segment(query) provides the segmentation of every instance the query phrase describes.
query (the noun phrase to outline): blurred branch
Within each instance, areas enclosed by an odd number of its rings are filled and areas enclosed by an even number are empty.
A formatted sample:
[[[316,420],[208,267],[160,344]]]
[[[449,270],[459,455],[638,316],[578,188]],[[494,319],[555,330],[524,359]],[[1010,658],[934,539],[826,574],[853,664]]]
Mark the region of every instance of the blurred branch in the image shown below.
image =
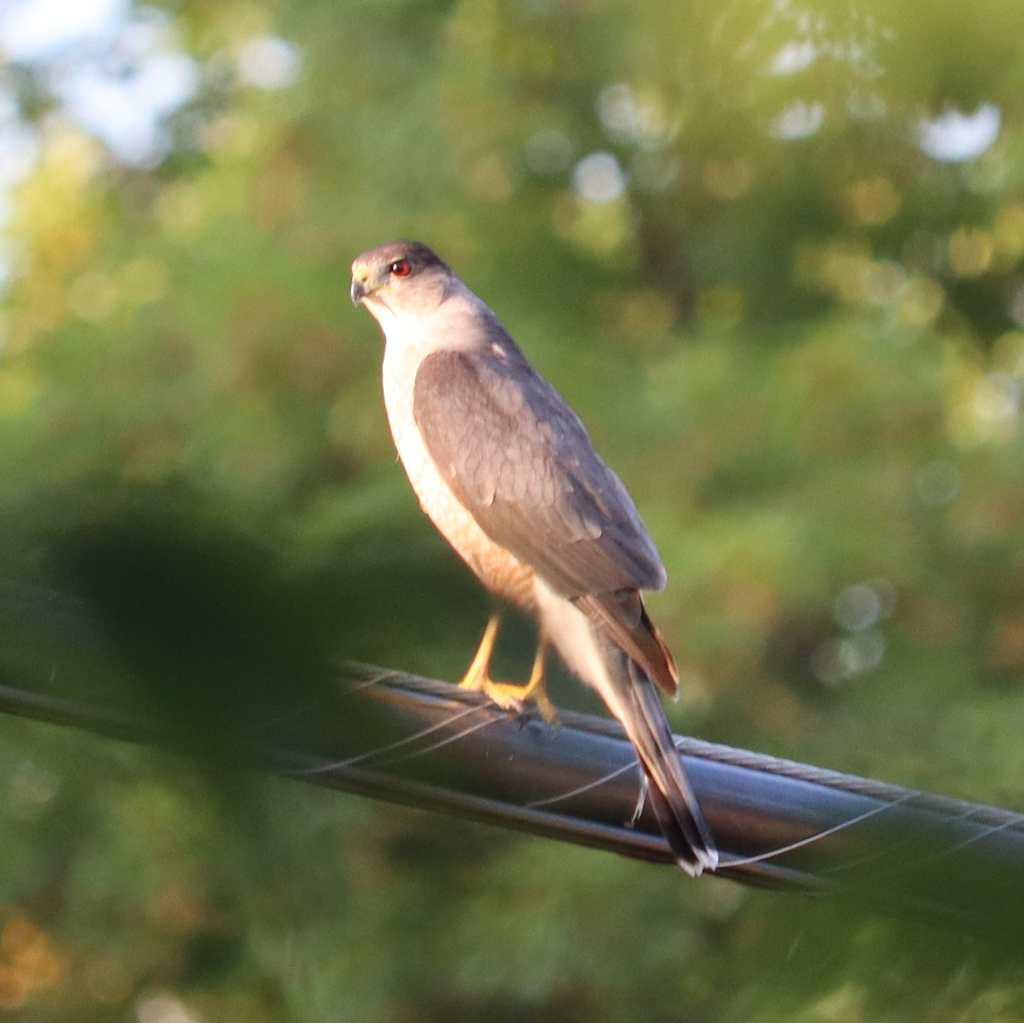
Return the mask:
[[[641,786],[633,752],[615,721],[566,711],[555,728],[528,715],[516,718],[494,709],[484,698],[439,681],[348,663],[325,693],[260,722],[247,738],[258,761],[288,777],[662,863],[672,860],[650,813],[637,811]],[[1024,916],[1024,817],[1006,810],[942,797],[683,737],[677,742],[724,859],[719,875],[747,883],[848,897],[973,928],[1020,932]],[[9,638],[44,651],[55,672],[67,677],[70,663],[93,664],[104,641],[81,603],[50,592],[10,586],[0,590],[0,678],[20,675]],[[0,711],[131,741],[177,743],[170,727],[118,700],[83,700],[12,686],[0,686]],[[252,721],[251,707],[237,716]]]

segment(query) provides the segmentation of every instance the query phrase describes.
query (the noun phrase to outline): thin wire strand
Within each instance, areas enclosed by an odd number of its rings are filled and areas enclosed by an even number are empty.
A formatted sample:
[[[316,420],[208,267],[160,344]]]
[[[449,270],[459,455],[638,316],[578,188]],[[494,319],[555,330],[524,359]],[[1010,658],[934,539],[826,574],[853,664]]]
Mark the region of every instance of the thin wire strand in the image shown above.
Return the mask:
[[[603,786],[616,778],[635,770],[637,766],[636,762],[625,765],[594,780],[585,784],[556,795],[528,802],[522,805],[529,808],[541,808],[562,802]]]
[[[751,865],[770,861],[788,853],[820,842],[832,835],[839,833],[867,820],[887,812],[898,805],[899,801],[873,807],[864,812],[805,838],[762,854],[741,859],[730,859],[721,866],[736,867]]]
[[[448,727],[459,720],[479,713],[481,707],[469,707],[454,713],[451,717],[428,726],[413,734],[394,741],[385,745],[349,758],[320,765],[315,768],[287,771],[285,773],[296,777],[345,769],[373,759],[418,741],[425,737]],[[419,755],[473,733],[481,728],[493,723],[493,719],[489,719],[444,741],[440,744],[428,747],[410,755]]]

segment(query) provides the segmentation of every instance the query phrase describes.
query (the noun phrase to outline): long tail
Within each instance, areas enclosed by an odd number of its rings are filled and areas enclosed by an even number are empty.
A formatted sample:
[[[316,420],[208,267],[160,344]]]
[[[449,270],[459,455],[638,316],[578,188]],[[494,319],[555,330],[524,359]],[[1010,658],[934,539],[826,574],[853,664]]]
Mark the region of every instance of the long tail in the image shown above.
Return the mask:
[[[718,851],[686,775],[655,684],[640,667],[608,640],[601,642],[609,687],[600,687],[601,694],[609,708],[622,724],[637,753],[650,782],[648,796],[660,826],[679,866],[691,876],[698,876],[705,870],[713,871],[718,866]]]
[[[654,680],[618,646],[605,626],[603,615],[589,616],[573,601],[556,593],[536,576],[534,590],[541,627],[572,672],[598,692],[614,716],[621,722],[639,757],[650,783],[648,792],[655,815],[680,867],[693,877],[716,868],[720,857],[683,768]]]

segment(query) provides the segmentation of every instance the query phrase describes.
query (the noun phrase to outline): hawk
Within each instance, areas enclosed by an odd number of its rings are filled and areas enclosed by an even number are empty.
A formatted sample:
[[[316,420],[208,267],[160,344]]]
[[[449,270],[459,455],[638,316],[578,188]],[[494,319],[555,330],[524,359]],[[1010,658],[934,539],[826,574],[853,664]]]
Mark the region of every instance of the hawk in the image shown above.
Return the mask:
[[[627,489],[596,452],[581,420],[551,384],[535,370],[493,311],[425,244],[398,240],[367,251],[352,263],[351,298],[370,312],[384,332],[383,387],[386,412],[398,454],[425,513],[488,589],[534,616],[539,626],[538,649],[528,685],[521,687],[492,681],[489,666],[499,621],[493,616],[462,684],[485,692],[503,707],[518,707],[532,698],[548,721],[555,716],[543,686],[546,648],[552,644],[573,673],[599,693],[632,742],[649,782],[648,797],[678,864],[693,877],[718,865],[718,853],[682,765],[657,690],[677,696],[678,674],[672,654],[646,612],[640,591],[663,589],[667,573]]]

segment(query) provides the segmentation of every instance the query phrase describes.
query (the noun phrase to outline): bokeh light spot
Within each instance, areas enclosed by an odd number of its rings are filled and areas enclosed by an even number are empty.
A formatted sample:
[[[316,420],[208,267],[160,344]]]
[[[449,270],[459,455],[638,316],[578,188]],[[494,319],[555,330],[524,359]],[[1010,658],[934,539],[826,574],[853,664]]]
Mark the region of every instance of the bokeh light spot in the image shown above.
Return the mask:
[[[778,76],[786,76],[794,74],[810,66],[817,57],[818,49],[814,42],[810,40],[806,40],[799,42],[791,42],[782,47],[775,55],[770,66],[771,74]]]
[[[916,278],[906,284],[897,313],[897,320],[901,325],[909,327],[926,327],[937,318],[945,303],[945,292],[937,282],[926,278]]]
[[[832,638],[820,644],[812,654],[811,665],[815,676],[825,685],[834,685],[875,669],[880,666],[884,658],[886,645],[883,634],[875,629],[867,629],[854,635]]]
[[[579,248],[599,256],[609,255],[622,246],[629,237],[632,229],[628,203],[622,200],[615,202],[603,203],[583,202],[568,193],[556,205],[553,212],[553,220],[558,233]]]
[[[808,103],[801,100],[786,107],[775,120],[771,132],[774,137],[784,140],[790,141],[808,138],[816,134],[824,122],[826,109],[824,104],[819,101]]]
[[[69,3],[64,0],[7,0],[0,7],[0,43],[7,58],[19,61],[30,61],[65,48],[83,39],[107,33],[123,18],[128,5],[127,0],[91,0],[91,2]]]
[[[634,142],[640,133],[640,121],[638,105],[632,89],[627,83],[617,83],[603,89],[598,97],[597,106],[599,120],[609,137],[617,141]]]
[[[888,307],[896,304],[901,298],[906,281],[905,271],[900,264],[886,260],[868,261],[861,269],[860,274],[863,300],[870,305],[878,307]]]
[[[949,106],[939,117],[920,122],[917,133],[919,147],[928,155],[939,162],[961,162],[981,156],[993,146],[1000,132],[1002,119],[1000,108],[990,103],[981,106],[970,115]]]
[[[63,967],[51,949],[49,936],[24,915],[15,912],[7,921],[0,935],[0,1009],[11,1011],[21,1008],[34,993],[53,987],[62,979]]]
[[[675,321],[676,315],[674,306],[670,298],[658,291],[644,291],[625,296],[607,304],[607,315],[618,331],[628,338],[639,340],[662,337],[669,333]]]
[[[602,89],[597,101],[598,118],[606,134],[612,141],[621,145],[636,145],[648,148],[657,148],[676,134],[677,128],[670,125],[664,102],[656,89],[635,90],[629,84],[617,83]]]
[[[590,154],[578,162],[573,173],[573,187],[577,196],[585,202],[597,204],[606,204],[614,202],[624,194],[627,186],[627,179],[616,157],[611,152],[599,151]]]
[[[1010,260],[1015,260],[1024,254],[1024,204],[1017,202],[1011,202],[1002,206],[996,216],[994,224],[994,233],[996,245],[1000,253]]]
[[[1005,332],[996,342],[992,349],[991,362],[994,370],[1002,372],[1018,378],[1024,378],[1024,332],[1017,330]]]
[[[854,222],[867,226],[878,226],[886,223],[899,211],[901,204],[901,196],[899,191],[888,177],[880,175],[855,181],[848,189],[847,203],[851,218]]]
[[[959,277],[976,277],[985,273],[991,266],[994,254],[994,241],[991,234],[979,228],[961,227],[952,234],[949,244],[949,257],[952,270]]]
[[[237,159],[250,155],[257,140],[257,127],[252,119],[240,114],[225,114],[213,120],[206,127],[203,133],[203,146],[209,154],[216,157]]]
[[[239,49],[237,57],[238,72],[244,82],[265,90],[279,90],[294,84],[301,73],[303,62],[301,54],[297,47],[283,38],[271,35],[262,35],[249,40]]]
[[[121,297],[120,289],[114,280],[104,271],[95,269],[85,272],[73,281],[68,292],[68,301],[71,311],[81,319],[96,321],[104,319],[112,313]]]
[[[973,397],[973,411],[980,424],[989,428],[986,432],[992,436],[1008,437],[1015,428],[1020,404],[1021,388],[1020,381],[1003,373],[989,373],[979,378],[976,384]]]
[[[938,507],[950,504],[960,495],[962,485],[961,476],[955,464],[947,459],[937,459],[927,463],[918,470],[915,481],[917,494],[922,504],[931,507]]]
[[[199,183],[188,180],[166,186],[157,200],[157,212],[162,223],[172,233],[188,237],[197,237],[205,227],[209,214],[208,206]]]
[[[858,631],[874,626],[882,615],[882,602],[874,588],[866,583],[858,583],[845,588],[839,593],[834,604],[833,613],[838,625],[849,631]]]
[[[136,1004],[137,1023],[200,1023],[200,1018],[188,1009],[181,1000],[170,994],[159,993],[146,995],[140,998]]]

